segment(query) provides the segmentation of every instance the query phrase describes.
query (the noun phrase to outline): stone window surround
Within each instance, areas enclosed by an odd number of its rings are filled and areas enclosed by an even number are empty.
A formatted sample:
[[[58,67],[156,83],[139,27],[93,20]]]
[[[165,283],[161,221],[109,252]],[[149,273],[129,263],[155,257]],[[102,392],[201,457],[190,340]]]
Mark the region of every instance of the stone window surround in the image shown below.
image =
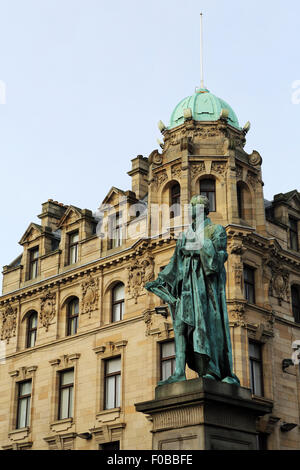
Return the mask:
[[[72,353],[74,354],[65,355],[55,359],[48,361],[52,367],[51,391],[50,418],[49,426],[51,431],[58,433],[65,431],[73,427],[75,422],[76,416],[76,403],[77,397],[76,388],[76,384],[78,381],[78,366],[77,362],[80,357],[80,353]],[[59,395],[59,373],[68,369],[74,369],[74,373],[73,404],[73,416],[70,418],[59,420],[58,417]]]
[[[101,424],[114,421],[117,419],[123,418],[122,408],[124,407],[125,389],[124,383],[125,357],[125,348],[127,344],[127,340],[123,340],[115,342],[107,342],[103,345],[94,348],[94,351],[97,357],[96,389],[96,418]],[[121,357],[121,383],[120,406],[119,408],[104,410],[104,402],[105,384],[104,380],[105,368],[105,361],[119,356]]]
[[[8,439],[12,441],[17,441],[21,440],[23,441],[30,438],[30,435],[32,423],[32,413],[34,401],[35,383],[35,373],[37,369],[37,366],[27,366],[8,372],[12,379],[10,404],[9,421],[9,428]],[[18,401],[18,384],[27,380],[31,380],[32,384],[31,392],[30,415],[30,426],[24,427],[25,428],[16,429],[16,425]]]

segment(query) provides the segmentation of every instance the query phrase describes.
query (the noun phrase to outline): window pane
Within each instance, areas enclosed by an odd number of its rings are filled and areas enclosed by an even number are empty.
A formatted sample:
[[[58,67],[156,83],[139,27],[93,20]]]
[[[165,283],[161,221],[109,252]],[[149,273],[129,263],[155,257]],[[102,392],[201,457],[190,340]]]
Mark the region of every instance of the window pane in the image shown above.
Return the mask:
[[[31,381],[27,381],[20,384],[20,396],[22,396],[26,395],[31,394]]]
[[[122,304],[120,303],[121,304],[117,304],[113,305],[113,319],[114,323],[116,321],[120,321],[121,319],[121,308]]]
[[[172,372],[172,360],[162,361],[162,380],[164,380],[171,376]]]
[[[106,400],[105,407],[106,409],[110,409],[115,407],[114,403],[115,397],[115,377],[113,376],[106,378]]]
[[[68,371],[61,373],[61,385],[64,385],[73,384],[74,376],[74,372],[75,371],[71,370],[69,371]]]
[[[19,401],[18,422],[17,427],[20,428],[27,426],[26,422],[27,404],[27,399],[25,398],[19,400]]]
[[[255,358],[259,360],[261,359],[261,346],[258,344],[250,342],[249,345],[249,349],[250,357]]]
[[[253,362],[253,378],[254,382],[253,387],[253,391],[255,395],[262,396],[262,390],[261,371],[261,364],[257,363],[258,362]]]
[[[210,191],[214,192],[215,190],[215,181],[212,179],[203,179],[205,180],[201,180],[200,185],[200,191],[206,192],[207,190],[208,192]]]
[[[119,357],[117,358],[111,359],[106,362],[106,374],[112,374],[110,373],[120,372],[121,368],[121,358]]]
[[[163,358],[166,357],[174,356],[175,354],[175,342],[173,341],[171,342],[163,343],[162,346],[162,356]]]
[[[36,328],[37,326],[37,313],[36,315],[35,313],[31,315],[30,318],[29,322],[30,328]]]
[[[124,299],[125,289],[124,284],[119,283],[113,290],[113,301],[119,301]]]
[[[69,416],[67,417],[73,417],[73,387],[69,388]]]
[[[79,234],[77,233],[73,233],[75,234],[71,234],[70,237],[70,243],[77,243],[79,240]]]
[[[116,397],[116,401],[115,405],[116,407],[120,407],[120,400],[121,382],[121,375],[117,375],[116,377],[115,375]]]
[[[59,419],[64,419],[70,417],[68,416],[69,398],[69,389],[67,388],[61,390],[60,399],[60,414]]]
[[[27,347],[33,347],[35,346],[36,336],[36,332],[35,330],[31,332],[30,332],[28,336],[28,343]]]

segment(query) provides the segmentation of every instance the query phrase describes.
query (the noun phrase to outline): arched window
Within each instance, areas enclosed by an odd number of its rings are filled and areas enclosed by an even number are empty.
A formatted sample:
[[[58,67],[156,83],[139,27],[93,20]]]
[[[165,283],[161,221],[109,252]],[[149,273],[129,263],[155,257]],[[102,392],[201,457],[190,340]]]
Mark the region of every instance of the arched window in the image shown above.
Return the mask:
[[[79,300],[76,298],[72,298],[74,299],[70,300],[67,306],[67,336],[73,335],[77,333],[78,326],[79,308]]]
[[[296,323],[300,323],[300,303],[299,286],[295,285],[294,284],[291,288],[292,300],[292,309],[294,317]]]
[[[27,319],[27,325],[26,344],[26,348],[30,348],[35,346],[37,331],[37,312],[33,311],[28,314]]]
[[[216,195],[215,184],[215,180],[211,178],[204,179],[200,180],[200,194],[207,197],[209,201],[210,205],[210,212],[216,212]]]
[[[171,186],[170,191],[170,206],[171,204],[170,218],[174,218],[180,215],[180,203],[181,189],[179,183],[176,183]]]
[[[123,319],[124,311],[124,306],[125,288],[123,283],[118,283],[112,290],[112,322],[114,322],[119,321]]]

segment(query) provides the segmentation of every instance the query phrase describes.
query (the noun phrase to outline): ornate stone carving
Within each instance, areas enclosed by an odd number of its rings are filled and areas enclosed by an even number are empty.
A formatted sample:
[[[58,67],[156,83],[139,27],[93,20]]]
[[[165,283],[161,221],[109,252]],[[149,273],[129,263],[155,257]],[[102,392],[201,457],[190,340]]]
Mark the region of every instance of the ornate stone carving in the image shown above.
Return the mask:
[[[204,162],[198,162],[200,163],[195,163],[191,165],[191,175],[193,179],[195,178],[201,173],[205,171],[205,166]]]
[[[255,188],[257,184],[259,181],[259,180],[256,174],[252,172],[248,171],[247,178],[247,182],[254,188]]]
[[[203,139],[211,138],[212,137],[217,137],[215,136],[219,135],[219,131],[217,127],[215,126],[211,126],[207,127],[202,127],[194,132],[194,135],[202,138]]]
[[[212,171],[213,171],[223,176],[225,174],[226,168],[227,167],[226,163],[213,162],[212,165]]]
[[[236,173],[237,179],[242,179],[243,177],[243,168],[239,166],[236,166]]]
[[[161,172],[154,175],[154,182],[157,188],[159,188],[164,182],[168,180],[167,172],[165,170],[161,171]]]
[[[82,294],[82,300],[81,313],[88,313],[90,319],[92,311],[97,310],[98,306],[99,291],[98,286],[99,288],[99,279],[90,276],[81,284]]]
[[[254,166],[260,166],[262,163],[262,158],[258,151],[255,151],[255,149],[249,157],[249,163]]]
[[[236,326],[246,327],[247,323],[247,318],[245,312],[245,307],[244,303],[240,303],[236,302],[228,305],[228,311],[230,322],[231,322]]]
[[[146,327],[146,336],[148,336],[150,335],[150,331],[152,324],[152,314],[151,310],[147,309],[149,310],[144,311],[143,314],[143,319],[145,323]]]
[[[144,284],[153,280],[154,274],[154,262],[153,257],[150,252],[146,252],[142,257],[137,252],[136,256],[137,256],[132,265],[128,269],[128,294],[135,299],[135,303],[137,303],[137,299],[142,292],[144,288]]]
[[[41,302],[40,319],[42,324],[46,329],[47,332],[48,330],[51,322],[55,316],[56,312],[56,293],[49,291],[48,290],[40,300]]]
[[[157,149],[156,148],[149,156],[149,161],[150,165],[153,164],[157,165],[161,165],[162,163],[162,155],[160,154],[159,153]]]
[[[1,311],[2,315],[1,340],[6,340],[8,345],[10,339],[14,336],[15,336],[17,317],[17,307],[13,307],[9,304],[4,307],[5,308]]]
[[[180,179],[181,175],[181,173],[182,169],[181,164],[177,164],[177,165],[172,166],[171,171],[171,175],[173,179],[174,177]]]
[[[242,290],[243,278],[243,265],[240,263],[238,263],[233,266],[234,272],[234,277],[236,286],[240,287],[241,291]]]
[[[272,275],[269,286],[269,295],[270,295],[278,299],[279,306],[283,301],[290,302],[289,278],[289,272],[283,268],[279,261],[275,259],[269,259],[268,265],[271,269]]]

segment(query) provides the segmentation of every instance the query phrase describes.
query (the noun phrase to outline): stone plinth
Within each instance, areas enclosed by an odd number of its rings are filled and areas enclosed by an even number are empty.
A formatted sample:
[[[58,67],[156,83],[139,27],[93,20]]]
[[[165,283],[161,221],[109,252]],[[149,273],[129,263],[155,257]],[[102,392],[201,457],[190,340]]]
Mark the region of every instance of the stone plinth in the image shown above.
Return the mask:
[[[262,416],[272,411],[272,403],[259,403],[253,399],[249,389],[201,378],[188,381],[165,385],[156,388],[154,400],[136,404],[136,410],[150,416],[150,419],[153,423],[153,441],[152,446],[153,450],[255,450],[257,446],[257,440],[256,423],[257,417]]]

